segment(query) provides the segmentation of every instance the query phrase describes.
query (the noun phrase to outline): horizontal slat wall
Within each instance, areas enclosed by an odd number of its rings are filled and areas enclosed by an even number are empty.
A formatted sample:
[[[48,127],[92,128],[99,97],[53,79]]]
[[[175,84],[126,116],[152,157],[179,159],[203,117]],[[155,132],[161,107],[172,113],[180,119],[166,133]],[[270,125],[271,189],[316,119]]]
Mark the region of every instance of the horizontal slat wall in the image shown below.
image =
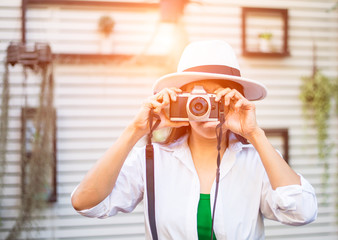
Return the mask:
[[[291,56],[283,59],[255,58],[241,58],[240,63],[243,76],[261,81],[269,88],[269,94],[267,99],[256,104],[259,124],[266,128],[288,128],[290,140],[289,156],[292,167],[308,179],[314,186],[318,195],[319,207],[318,219],[314,223],[300,227],[289,227],[270,221],[266,221],[266,235],[268,239],[337,239],[336,207],[337,195],[337,151],[334,146],[329,161],[330,166],[329,173],[328,188],[325,192],[322,188],[323,163],[317,160],[316,139],[316,133],[312,124],[305,121],[302,117],[301,103],[298,96],[301,83],[300,77],[311,74],[312,68],[312,47],[314,41],[317,47],[317,65],[328,77],[337,77],[338,63],[337,29],[338,17],[337,12],[327,12],[335,3],[331,1],[321,1],[320,5],[314,1],[290,1],[286,2],[274,1],[262,2],[242,1],[231,4],[223,4],[219,1],[208,1],[209,5],[195,5],[191,7],[192,14],[188,16],[188,24],[187,28],[191,38],[198,39],[214,36],[226,39],[236,48],[238,54],[241,54],[241,10],[238,5],[253,7],[266,7],[287,8],[289,12],[289,47]],[[330,122],[330,142],[336,146],[338,133],[337,128],[338,124],[336,114],[332,112]],[[266,26],[263,22],[261,28]]]
[[[183,23],[189,40],[221,38],[233,45],[237,54],[241,55],[241,6],[258,7],[287,8],[289,12],[289,41],[290,57],[277,59],[239,57],[243,77],[256,79],[266,84],[269,90],[269,95],[266,100],[257,103],[258,121],[263,128],[289,128],[289,161],[291,166],[309,180],[316,189],[319,202],[319,217],[314,223],[301,227],[290,227],[266,220],[266,239],[337,239],[337,209],[334,205],[337,201],[337,157],[338,121],[333,112],[330,121],[330,140],[334,145],[330,159],[330,177],[326,193],[322,188],[323,163],[317,160],[316,133],[312,123],[303,119],[299,97],[300,77],[312,73],[312,46],[314,41],[317,46],[317,64],[328,77],[338,77],[338,11],[328,11],[334,4],[335,0],[317,1],[311,0],[263,1],[241,0],[237,1],[205,0],[200,3],[192,3],[187,6]],[[85,64],[75,61],[68,63],[55,63],[54,74],[56,82],[55,103],[57,109],[58,179],[58,201],[36,217],[39,220],[31,233],[35,239],[144,239],[143,214],[142,204],[131,214],[123,214],[103,220],[90,219],[77,215],[70,205],[70,193],[92,165],[116,139],[137,111],[140,104],[151,92],[151,86],[154,80],[167,70],[160,67],[143,65],[138,66],[131,62],[98,64]],[[100,51],[100,37],[96,29],[97,20],[103,14],[109,13],[116,21],[116,27],[113,35],[114,53],[123,54],[138,54],[146,51],[152,54],[167,54],[170,41],[164,41],[173,31],[172,26],[157,25],[158,19],[158,12],[151,10],[145,12],[125,9],[91,9],[83,7],[49,6],[29,6],[27,14],[27,40],[31,43],[37,41],[49,41],[52,45],[53,51],[59,53],[96,53]],[[11,86],[10,117],[8,143],[8,162],[5,178],[5,187],[1,197],[1,214],[4,218],[0,230],[0,239],[4,238],[12,225],[18,213],[20,190],[20,111],[23,101],[22,81],[23,77],[21,66],[12,67],[10,76]],[[5,59],[5,50],[10,40],[20,40],[20,0],[5,0],[0,2],[0,54],[1,60]],[[30,71],[27,90],[30,104],[36,104],[39,78]],[[1,74],[5,71],[1,64],[0,69]]]

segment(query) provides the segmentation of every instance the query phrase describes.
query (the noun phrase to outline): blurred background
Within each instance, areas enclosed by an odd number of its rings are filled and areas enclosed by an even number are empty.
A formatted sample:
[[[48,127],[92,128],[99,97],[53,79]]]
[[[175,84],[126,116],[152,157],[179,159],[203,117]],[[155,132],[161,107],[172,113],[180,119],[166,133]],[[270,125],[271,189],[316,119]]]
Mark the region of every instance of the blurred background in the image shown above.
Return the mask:
[[[266,239],[288,239],[307,240],[338,239],[338,79],[338,4],[336,0],[147,0],[104,1],[2,0],[0,4],[0,60],[1,122],[0,153],[0,239],[144,239],[143,208],[141,203],[131,214],[122,214],[103,220],[82,217],[73,210],[70,201],[70,194],[93,164],[116,139],[138,110],[142,100],[152,94],[151,87],[155,80],[166,73],[175,72],[178,59],[184,47],[191,41],[206,39],[221,39],[231,44],[238,55],[242,76],[260,81],[268,87],[268,96],[264,101],[256,103],[258,123],[263,127],[274,146],[281,151],[292,168],[309,180],[316,190],[319,207],[318,220],[308,225],[297,228],[266,220]]]

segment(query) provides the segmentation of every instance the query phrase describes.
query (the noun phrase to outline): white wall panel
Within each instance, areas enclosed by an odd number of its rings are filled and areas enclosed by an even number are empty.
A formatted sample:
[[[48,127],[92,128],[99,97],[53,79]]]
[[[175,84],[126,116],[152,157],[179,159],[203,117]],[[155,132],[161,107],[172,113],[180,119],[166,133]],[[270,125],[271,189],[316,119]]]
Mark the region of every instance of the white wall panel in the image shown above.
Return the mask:
[[[189,40],[220,38],[229,42],[238,54],[243,76],[261,81],[269,88],[269,94],[265,101],[257,102],[258,123],[265,128],[288,128],[290,137],[289,160],[291,166],[309,180],[316,189],[319,205],[318,219],[314,223],[300,227],[292,227],[266,220],[266,239],[318,240],[338,238],[337,215],[337,167],[338,123],[337,116],[332,112],[330,122],[330,141],[334,144],[328,161],[330,165],[328,186],[325,192],[322,185],[323,163],[317,159],[317,146],[316,132],[312,123],[303,119],[301,103],[298,96],[302,76],[312,74],[312,53],[313,41],[317,46],[317,64],[328,77],[338,77],[338,11],[327,11],[337,2],[333,0],[283,0],[267,1],[240,0],[234,1],[212,0],[202,0],[201,4],[193,3],[187,6],[183,22]],[[57,60],[54,66],[55,86],[55,103],[57,114],[58,201],[36,216],[37,224],[31,227],[33,239],[124,239],[137,240],[144,239],[143,208],[142,203],[130,214],[123,214],[107,219],[88,219],[77,214],[72,208],[70,202],[70,194],[92,165],[117,138],[136,113],[142,101],[151,94],[151,87],[156,78],[168,71],[160,66],[164,64],[137,66],[130,61],[119,63],[83,63],[79,59],[61,63]],[[116,21],[113,37],[113,52],[119,54],[138,54],[145,50],[147,45],[155,35],[159,16],[155,10],[148,11],[78,7],[33,5],[29,7],[27,13],[27,39],[29,43],[40,41],[49,41],[55,53],[99,53],[99,43],[100,37],[97,31],[97,21],[102,14],[109,13]],[[289,44],[290,56],[285,58],[250,58],[241,56],[241,6],[256,7],[287,8],[289,16]],[[2,226],[0,226],[0,239],[4,239],[15,220],[20,206],[20,131],[21,127],[20,110],[24,101],[22,84],[23,80],[22,67],[16,66],[10,68],[11,95],[9,115],[10,119],[7,152],[8,163],[6,167],[5,184],[1,197],[1,206]],[[0,61],[4,61],[8,42],[21,39],[21,0],[2,0],[0,4]],[[30,72],[27,87],[29,103],[33,105],[37,102],[39,78]],[[155,41],[148,53],[167,54],[169,49]],[[254,26],[263,27],[269,23],[258,21]],[[0,75],[4,74],[4,66],[0,63]],[[173,29],[167,28],[159,31],[168,32]],[[278,140],[272,143],[280,148]],[[25,239],[26,233],[20,239]]]

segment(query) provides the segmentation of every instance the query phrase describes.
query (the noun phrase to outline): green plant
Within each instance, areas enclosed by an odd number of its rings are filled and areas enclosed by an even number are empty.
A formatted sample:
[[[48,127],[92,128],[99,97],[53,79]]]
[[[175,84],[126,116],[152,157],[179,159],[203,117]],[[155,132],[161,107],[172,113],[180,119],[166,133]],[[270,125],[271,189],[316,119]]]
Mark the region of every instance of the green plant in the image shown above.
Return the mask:
[[[105,37],[108,37],[113,31],[115,24],[115,22],[110,16],[106,15],[101,17],[100,18],[98,24],[98,28],[99,32],[104,34]]]
[[[258,37],[262,39],[270,40],[272,37],[273,36],[271,32],[263,32],[259,34]]]
[[[324,166],[323,182],[324,188],[326,187],[329,175],[328,173],[329,167],[327,160],[331,148],[328,142],[328,122],[330,115],[331,105],[331,101],[333,94],[333,85],[328,77],[327,77],[319,70],[315,69],[312,76],[302,77],[302,83],[300,97],[303,103],[303,107],[304,113],[308,118],[313,119],[315,126],[317,130],[317,139],[318,155],[319,159],[323,162]]]
[[[36,111],[34,122],[35,130],[32,152],[28,158],[24,144],[21,147],[21,168],[22,174],[25,172],[24,178],[22,180],[22,187],[21,202],[18,216],[15,220],[15,223],[8,233],[6,240],[18,239],[22,231],[29,231],[39,213],[47,206],[47,199],[48,183],[51,176],[51,166],[53,163],[53,154],[51,146],[53,139],[53,120],[54,116],[53,103],[53,80],[51,68],[45,67],[41,69],[43,78],[40,84],[40,88],[39,105]],[[27,76],[26,69],[24,67],[24,75]]]
[[[335,101],[336,105],[335,103],[335,108],[337,115],[338,113],[338,77],[334,79],[333,82],[333,89],[332,87],[333,93],[333,97]]]

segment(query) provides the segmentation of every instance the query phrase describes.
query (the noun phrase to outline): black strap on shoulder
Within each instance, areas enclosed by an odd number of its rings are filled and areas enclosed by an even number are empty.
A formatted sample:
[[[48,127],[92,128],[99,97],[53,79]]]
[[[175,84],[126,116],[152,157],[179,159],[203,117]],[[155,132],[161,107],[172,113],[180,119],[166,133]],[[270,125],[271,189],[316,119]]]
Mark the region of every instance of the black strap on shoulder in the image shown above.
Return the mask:
[[[214,220],[215,216],[216,204],[217,200],[219,183],[220,173],[220,167],[221,157],[220,153],[222,140],[222,135],[223,135],[222,131],[222,127],[225,121],[224,104],[224,98],[222,98],[219,105],[219,119],[220,123],[216,126],[217,144],[217,152],[218,150],[217,161],[216,180],[215,194],[214,199],[213,209],[212,216],[212,221],[211,236],[211,240],[213,240],[213,238],[214,230],[213,232],[214,226]]]
[[[154,170],[154,150],[151,139],[152,139],[152,134],[155,129],[156,129],[160,122],[160,120],[159,116],[154,114],[152,108],[149,113],[149,123],[150,131],[148,135],[148,138],[146,148],[146,182],[147,188],[148,210],[148,214],[151,231],[152,236],[153,240],[158,240],[155,215],[155,190],[154,192],[155,187]],[[153,118],[157,118],[157,120],[153,126]]]

